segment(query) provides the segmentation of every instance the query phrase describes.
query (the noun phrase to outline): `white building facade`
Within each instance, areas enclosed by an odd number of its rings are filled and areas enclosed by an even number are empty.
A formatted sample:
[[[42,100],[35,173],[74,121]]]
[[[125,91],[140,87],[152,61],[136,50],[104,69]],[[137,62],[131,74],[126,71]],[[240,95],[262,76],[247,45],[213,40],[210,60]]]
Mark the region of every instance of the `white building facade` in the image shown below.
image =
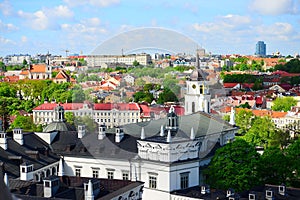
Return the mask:
[[[134,60],[135,61],[139,62],[140,65],[144,65],[145,66],[151,63],[151,56],[148,54],[132,54],[130,55],[90,55],[86,57],[87,65],[89,67],[99,67],[103,68],[106,66],[107,68],[107,64],[114,63],[122,63],[128,65],[133,65]]]
[[[99,124],[106,124],[107,127],[112,127],[131,123],[135,123],[143,121],[141,117],[141,113],[140,106],[136,103],[118,103],[114,104],[106,103],[97,103],[93,104],[87,103],[63,103],[65,104],[60,104],[66,112],[70,112],[74,114],[75,117],[89,116],[92,119]],[[45,103],[33,109],[33,119],[34,123],[39,124],[48,124],[54,121],[55,117],[54,109],[59,105],[53,101],[52,103]]]

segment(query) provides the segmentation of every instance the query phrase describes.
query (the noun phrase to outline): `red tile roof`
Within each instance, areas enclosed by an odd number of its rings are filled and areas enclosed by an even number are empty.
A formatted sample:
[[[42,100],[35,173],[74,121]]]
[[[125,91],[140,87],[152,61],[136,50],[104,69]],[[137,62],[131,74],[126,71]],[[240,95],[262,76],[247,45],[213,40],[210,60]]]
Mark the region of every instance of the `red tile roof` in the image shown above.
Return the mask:
[[[223,87],[226,88],[232,88],[239,84],[240,83],[223,83]]]
[[[180,106],[176,106],[178,105],[174,106],[173,106],[175,110],[175,113],[179,116],[183,116],[185,112],[184,109],[184,107]],[[165,107],[166,112],[169,112],[169,109],[172,107]]]
[[[4,76],[4,81],[7,82],[15,82],[19,81],[19,76],[6,76],[5,78]]]
[[[90,104],[90,106],[93,106],[95,110],[109,110],[113,109],[122,110],[140,110],[140,108],[138,104],[134,103],[118,103],[114,104],[108,103],[95,103],[94,105]],[[84,103],[62,103],[64,104],[60,104],[60,105],[64,107],[65,110],[75,110],[82,109]],[[58,103],[45,103],[33,109],[34,110],[52,110],[59,105]]]

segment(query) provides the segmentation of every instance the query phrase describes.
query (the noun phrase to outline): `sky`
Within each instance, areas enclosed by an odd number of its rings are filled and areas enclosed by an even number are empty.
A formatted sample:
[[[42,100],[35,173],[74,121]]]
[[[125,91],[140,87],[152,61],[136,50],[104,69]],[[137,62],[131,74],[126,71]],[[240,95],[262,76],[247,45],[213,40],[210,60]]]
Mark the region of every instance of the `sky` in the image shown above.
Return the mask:
[[[237,54],[254,55],[257,41],[262,40],[267,44],[267,55],[278,51],[283,55],[293,55],[300,52],[300,0],[184,0],[172,0],[168,1],[160,0],[143,1],[139,0],[55,0],[48,1],[34,0],[1,0],[0,5],[0,57],[12,54],[43,54],[48,53],[59,55],[65,55],[67,50],[72,54],[80,54],[87,55],[104,42],[124,32],[146,27],[157,27],[174,31],[184,35],[195,41],[208,52],[215,54]]]

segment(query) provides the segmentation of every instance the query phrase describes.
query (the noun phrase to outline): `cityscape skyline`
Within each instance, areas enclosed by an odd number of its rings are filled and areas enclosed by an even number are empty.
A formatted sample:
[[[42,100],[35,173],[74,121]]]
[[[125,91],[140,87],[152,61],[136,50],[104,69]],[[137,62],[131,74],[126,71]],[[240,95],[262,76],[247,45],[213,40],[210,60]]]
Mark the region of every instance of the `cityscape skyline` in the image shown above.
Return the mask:
[[[64,55],[67,49],[70,54],[75,53],[89,54],[100,44],[121,33],[144,27],[160,27],[175,31],[185,35],[195,41],[209,52],[216,54],[233,54],[237,53],[249,55],[254,55],[256,42],[262,40],[268,44],[268,55],[278,51],[285,55],[293,55],[299,52],[300,32],[298,15],[300,2],[296,0],[279,0],[275,2],[268,0],[260,0],[237,2],[232,0],[228,0],[225,5],[217,1],[187,1],[183,3],[179,1],[147,2],[114,0],[88,1],[84,3],[80,1],[58,0],[47,2],[32,1],[28,2],[3,0],[0,4],[0,43],[2,47],[0,51],[0,56],[12,54],[26,54],[49,53]]]

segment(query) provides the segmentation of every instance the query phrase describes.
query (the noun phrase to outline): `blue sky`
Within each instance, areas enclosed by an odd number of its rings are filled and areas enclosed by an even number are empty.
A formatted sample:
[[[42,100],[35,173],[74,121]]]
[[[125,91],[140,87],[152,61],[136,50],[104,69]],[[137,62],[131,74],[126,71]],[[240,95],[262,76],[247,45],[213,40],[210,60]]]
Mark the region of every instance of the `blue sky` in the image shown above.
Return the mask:
[[[255,45],[258,40],[263,40],[267,45],[267,54],[278,51],[285,55],[299,53],[300,49],[300,0],[204,0],[175,0],[171,1],[157,0],[146,1],[130,0],[57,0],[46,1],[36,0],[17,0],[11,1],[5,0],[0,2],[0,56],[12,54],[28,53],[32,55],[39,53],[65,54],[66,48],[72,53],[90,54],[99,44],[123,32],[145,27],[159,27],[177,31],[193,39],[209,52],[216,54],[228,54],[237,53],[250,55],[255,52]]]

